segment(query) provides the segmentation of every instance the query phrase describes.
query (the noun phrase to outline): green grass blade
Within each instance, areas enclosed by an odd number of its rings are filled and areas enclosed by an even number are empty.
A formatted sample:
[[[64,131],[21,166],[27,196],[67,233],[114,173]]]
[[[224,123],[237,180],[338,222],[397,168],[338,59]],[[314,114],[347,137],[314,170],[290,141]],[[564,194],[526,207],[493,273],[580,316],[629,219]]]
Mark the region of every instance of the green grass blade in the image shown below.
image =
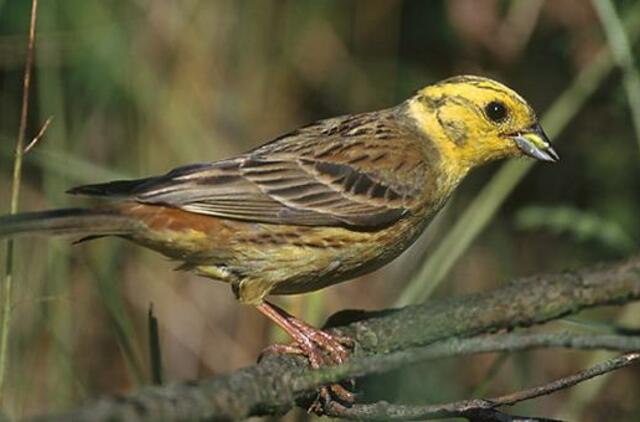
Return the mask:
[[[157,385],[161,385],[163,380],[162,371],[162,363],[158,321],[157,317],[153,314],[153,304],[150,304],[148,312],[149,347],[149,356],[151,372],[151,379],[153,384]]]
[[[622,69],[624,76],[623,83],[627,96],[634,126],[636,134],[636,139],[640,148],[640,76],[634,65],[634,60],[630,42],[627,36],[623,25],[617,13],[613,4],[610,0],[593,0],[593,5],[599,16],[610,47],[613,58],[617,65]]]
[[[10,205],[10,213],[14,214],[18,211],[23,158],[28,114],[30,85],[34,53],[37,10],[37,0],[32,0],[27,58],[24,72],[22,105],[18,136],[16,144],[12,182]],[[12,316],[13,276],[13,251],[14,247],[13,240],[9,239],[7,243],[6,254],[6,263],[3,289],[2,330],[0,336],[0,399],[2,399],[5,384],[9,336]]]

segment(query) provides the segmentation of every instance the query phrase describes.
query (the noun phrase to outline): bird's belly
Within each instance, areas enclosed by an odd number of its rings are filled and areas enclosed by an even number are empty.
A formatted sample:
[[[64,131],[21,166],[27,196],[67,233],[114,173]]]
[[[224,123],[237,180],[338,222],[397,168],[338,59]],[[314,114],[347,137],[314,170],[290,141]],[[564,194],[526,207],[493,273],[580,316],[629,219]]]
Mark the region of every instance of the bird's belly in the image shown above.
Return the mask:
[[[253,303],[268,294],[296,294],[312,291],[374,271],[395,258],[413,242],[424,225],[406,220],[391,227],[372,232],[354,231],[343,228],[321,228],[282,226],[262,226],[258,232],[253,232],[248,236],[237,236],[233,262],[236,268],[245,274],[237,290],[240,300]]]

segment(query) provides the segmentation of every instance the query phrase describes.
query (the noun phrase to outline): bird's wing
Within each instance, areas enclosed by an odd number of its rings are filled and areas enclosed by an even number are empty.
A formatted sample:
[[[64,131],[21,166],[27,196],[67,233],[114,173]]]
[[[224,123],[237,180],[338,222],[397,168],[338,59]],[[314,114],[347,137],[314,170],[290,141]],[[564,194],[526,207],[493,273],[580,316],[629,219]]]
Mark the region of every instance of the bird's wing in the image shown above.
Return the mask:
[[[357,123],[346,121],[359,116],[348,116],[319,122],[301,129],[239,157],[212,163],[178,168],[163,176],[141,180],[139,183],[123,181],[74,189],[73,193],[95,194],[102,191],[108,196],[116,195],[119,187],[125,188],[122,196],[144,203],[168,205],[196,213],[262,223],[320,226],[347,226],[364,229],[392,224],[409,211],[416,201],[425,175],[425,171],[419,147],[403,141],[408,135],[398,128],[389,129],[386,125],[364,129]]]

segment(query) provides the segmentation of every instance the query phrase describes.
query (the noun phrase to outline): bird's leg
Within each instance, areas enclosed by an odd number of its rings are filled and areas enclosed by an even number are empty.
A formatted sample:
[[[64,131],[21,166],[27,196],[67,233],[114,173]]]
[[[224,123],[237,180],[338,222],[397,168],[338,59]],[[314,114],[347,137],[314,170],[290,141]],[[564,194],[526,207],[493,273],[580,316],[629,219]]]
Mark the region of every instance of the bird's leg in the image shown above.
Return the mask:
[[[279,326],[293,338],[294,342],[292,345],[275,345],[270,347],[268,352],[284,353],[291,354],[302,354],[308,359],[312,368],[316,369],[322,366],[325,358],[322,352],[309,336],[302,332],[292,323],[293,317],[281,309],[266,302],[257,306],[258,310],[265,315]]]
[[[257,306],[257,309],[278,325],[293,338],[295,344],[286,346],[281,352],[290,353],[296,353],[299,351],[306,355],[310,352],[313,354],[322,354],[318,358],[309,356],[308,357],[313,367],[318,367],[326,360],[324,353],[329,359],[328,364],[339,364],[345,361],[349,355],[346,345],[350,346],[353,343],[351,339],[343,337],[335,336],[311,326],[296,318],[277,306],[267,302]],[[315,365],[314,361],[318,363],[318,366]]]
[[[295,342],[290,345],[273,345],[268,348],[266,352],[301,354],[307,358],[312,368],[317,369],[324,365],[339,364],[347,360],[349,353],[344,344],[352,345],[352,340],[332,335],[311,326],[296,318],[277,306],[267,302],[263,302],[256,308],[274,322],[290,335]],[[354,395],[338,383],[330,386],[321,387],[318,398],[309,410],[320,414],[323,406],[328,404],[334,397],[348,404],[354,401]]]

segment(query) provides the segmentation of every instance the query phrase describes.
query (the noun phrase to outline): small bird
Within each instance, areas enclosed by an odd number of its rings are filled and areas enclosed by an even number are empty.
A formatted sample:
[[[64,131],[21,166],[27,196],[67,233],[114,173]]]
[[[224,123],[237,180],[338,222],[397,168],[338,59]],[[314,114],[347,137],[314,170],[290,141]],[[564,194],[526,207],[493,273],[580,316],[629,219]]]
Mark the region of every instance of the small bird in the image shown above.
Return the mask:
[[[347,341],[312,327],[265,300],[267,296],[306,293],[374,271],[398,256],[415,241],[471,169],[500,158],[527,156],[554,163],[559,158],[539,124],[534,111],[520,95],[502,84],[479,76],[456,76],[423,88],[405,102],[387,109],[320,120],[297,129],[241,155],[223,160],[179,167],[163,175],[81,186],[70,189],[68,193],[107,198],[103,206],[87,209],[65,209],[0,216],[0,237],[30,234],[82,236],[86,240],[110,235],[125,238],[181,262],[180,269],[229,283],[239,301],[254,306],[292,336],[294,343],[279,350],[304,354],[313,367],[342,362],[348,357]],[[335,386],[331,391],[348,398],[348,393]]]

